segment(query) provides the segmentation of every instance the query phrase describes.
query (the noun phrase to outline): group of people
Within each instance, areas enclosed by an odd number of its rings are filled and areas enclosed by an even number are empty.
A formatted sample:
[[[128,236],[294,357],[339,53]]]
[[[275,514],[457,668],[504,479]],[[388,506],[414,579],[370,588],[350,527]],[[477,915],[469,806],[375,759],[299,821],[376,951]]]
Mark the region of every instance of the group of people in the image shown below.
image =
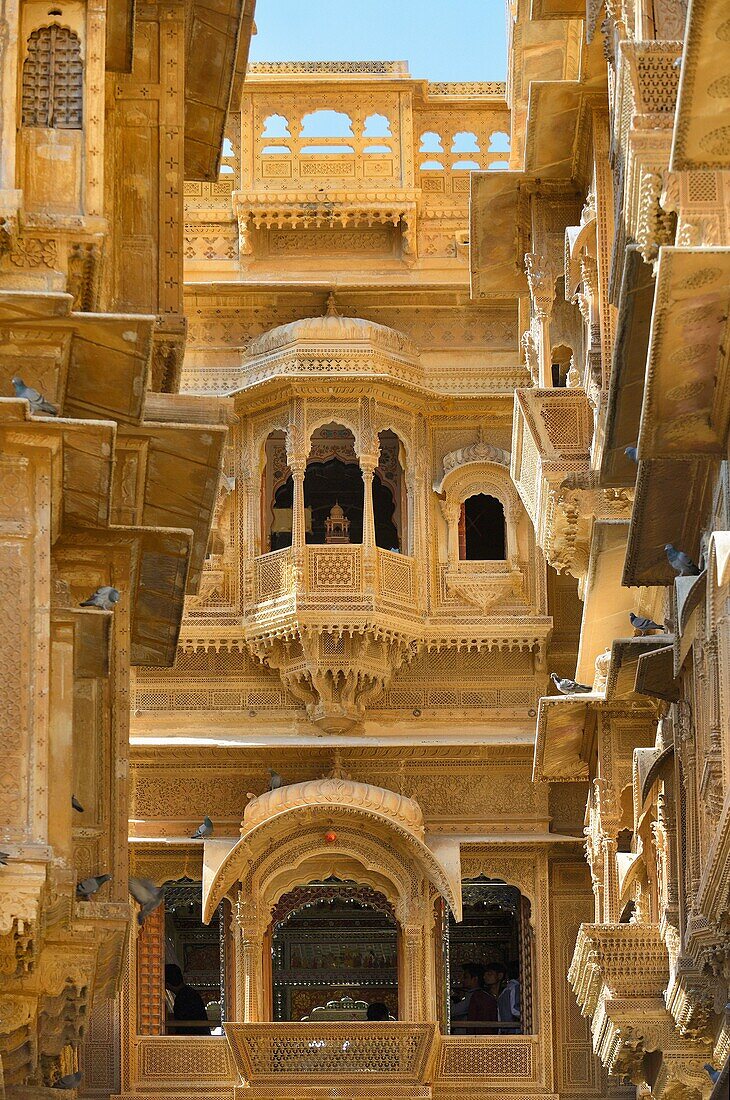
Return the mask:
[[[451,1018],[459,1030],[473,1031],[476,1035],[484,1031],[513,1032],[519,1030],[520,1016],[520,989],[518,980],[508,978],[506,966],[498,961],[486,964],[468,962],[462,966],[461,989],[465,992],[451,1007]],[[165,966],[165,985],[172,995],[172,1011],[171,1030],[176,1034],[210,1034],[211,1030],[203,999],[199,993],[185,982],[180,967],[174,963]],[[387,1006],[382,1002],[373,1002],[368,1006],[366,1018],[373,1021],[384,1021],[390,1018]],[[469,1024],[482,1025],[470,1028]]]
[[[506,965],[499,962],[491,962],[485,965],[469,962],[463,965],[461,987],[465,994],[451,1006],[451,1018],[459,1030],[473,1030],[477,1034],[484,1031],[513,1032],[519,1030],[520,1016],[520,989],[518,980],[508,977]],[[469,1023],[496,1026],[467,1029],[464,1025]]]

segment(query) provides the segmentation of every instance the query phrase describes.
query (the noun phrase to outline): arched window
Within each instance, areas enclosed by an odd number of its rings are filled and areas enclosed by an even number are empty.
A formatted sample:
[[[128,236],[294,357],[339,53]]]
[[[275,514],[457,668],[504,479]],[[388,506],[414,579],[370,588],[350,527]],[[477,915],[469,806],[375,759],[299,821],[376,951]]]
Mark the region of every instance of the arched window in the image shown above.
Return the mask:
[[[572,360],[572,352],[569,346],[564,345],[560,345],[551,349],[551,361],[552,383],[555,388],[565,388],[567,384],[567,378],[570,368]]]
[[[476,134],[468,131],[461,131],[453,134],[453,142],[451,148],[452,153],[470,154],[479,152],[480,150]]]
[[[419,153],[440,153],[444,152],[441,137],[438,133],[431,131],[426,131],[421,136],[420,140]]]
[[[365,120],[363,133],[362,137],[366,139],[392,137],[392,133],[389,119],[384,115],[376,113],[368,116]]]
[[[468,498],[462,505],[459,527],[459,560],[505,560],[506,533],[504,509],[502,503],[494,497],[486,494],[477,494]]]
[[[495,152],[506,153],[510,151],[510,137],[505,131],[494,131],[490,136],[488,151]]]
[[[263,129],[261,135],[262,138],[287,138],[291,137],[288,120],[284,116],[277,114],[272,114],[265,119]]]
[[[407,553],[407,502],[404,497],[403,447],[398,437],[391,429],[379,432],[380,457],[373,484],[373,503],[376,545],[383,549]]]
[[[352,120],[347,114],[329,109],[318,109],[304,115],[302,119],[302,126],[300,132],[300,138],[312,138],[319,137],[333,138],[337,137],[350,138],[354,136],[352,128]]]
[[[81,129],[83,110],[83,69],[80,40],[71,29],[54,25],[36,28],[29,37],[22,75],[22,126],[29,127],[71,129]]]

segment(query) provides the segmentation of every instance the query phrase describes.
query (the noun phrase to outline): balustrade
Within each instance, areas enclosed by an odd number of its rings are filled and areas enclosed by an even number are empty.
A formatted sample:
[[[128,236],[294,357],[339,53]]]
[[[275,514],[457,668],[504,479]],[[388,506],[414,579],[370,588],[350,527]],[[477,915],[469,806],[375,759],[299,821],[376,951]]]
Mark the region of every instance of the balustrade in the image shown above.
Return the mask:
[[[294,567],[294,550],[290,548],[274,551],[253,559],[250,597],[253,604],[295,599],[306,602],[310,599],[318,603],[325,599],[348,604],[364,599],[364,548],[360,545],[308,545],[304,551],[304,565],[301,581],[297,582]],[[388,602],[410,606],[416,595],[416,564],[414,558],[378,548],[375,551],[375,595]]]

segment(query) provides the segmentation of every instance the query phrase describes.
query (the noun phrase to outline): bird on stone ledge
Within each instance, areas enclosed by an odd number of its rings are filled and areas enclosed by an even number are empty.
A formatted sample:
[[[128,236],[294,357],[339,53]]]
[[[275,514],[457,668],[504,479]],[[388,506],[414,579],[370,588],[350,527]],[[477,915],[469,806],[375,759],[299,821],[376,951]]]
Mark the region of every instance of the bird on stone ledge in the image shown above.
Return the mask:
[[[27,400],[29,403],[31,413],[37,415],[54,416],[58,416],[58,408],[46,400],[44,396],[38,391],[33,388],[26,385],[20,377],[13,377],[12,382],[16,398]]]
[[[701,572],[699,566],[683,551],[677,549],[671,543],[667,543],[664,548],[669,563],[679,576],[698,576]]]
[[[582,693],[592,693],[592,686],[585,685],[568,678],[559,678],[556,673],[551,673],[551,678],[553,683],[559,692],[564,695],[568,695]]]
[[[631,624],[634,629],[634,637],[643,636],[653,631],[665,633],[667,629],[662,625],[657,623],[650,618],[637,616],[634,612],[630,612],[629,616]]]
[[[120,594],[119,590],[112,586],[101,586],[89,597],[78,606],[87,607],[108,611],[113,611],[120,598]]]

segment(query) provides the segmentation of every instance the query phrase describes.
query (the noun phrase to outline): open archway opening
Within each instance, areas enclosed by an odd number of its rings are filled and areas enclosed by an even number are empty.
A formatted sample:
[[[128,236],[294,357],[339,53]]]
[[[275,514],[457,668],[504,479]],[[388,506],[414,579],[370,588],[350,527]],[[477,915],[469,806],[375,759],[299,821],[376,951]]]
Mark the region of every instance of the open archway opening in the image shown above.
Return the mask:
[[[274,1021],[327,1020],[364,1020],[370,1018],[398,1018],[398,927],[392,905],[383,894],[369,886],[353,881],[330,877],[320,881],[313,881],[290,890],[279,899],[272,912],[271,937],[271,983],[272,1017]]]
[[[485,561],[504,560],[506,556],[506,532],[504,508],[500,500],[490,495],[481,493],[467,498],[462,504],[459,527],[459,559],[469,561]]]
[[[502,881],[481,876],[462,882],[463,920],[458,924],[450,913],[444,922],[447,968],[445,979],[448,1027],[451,1034],[529,1034],[532,1030],[532,963],[533,945],[529,900],[516,888]]]

